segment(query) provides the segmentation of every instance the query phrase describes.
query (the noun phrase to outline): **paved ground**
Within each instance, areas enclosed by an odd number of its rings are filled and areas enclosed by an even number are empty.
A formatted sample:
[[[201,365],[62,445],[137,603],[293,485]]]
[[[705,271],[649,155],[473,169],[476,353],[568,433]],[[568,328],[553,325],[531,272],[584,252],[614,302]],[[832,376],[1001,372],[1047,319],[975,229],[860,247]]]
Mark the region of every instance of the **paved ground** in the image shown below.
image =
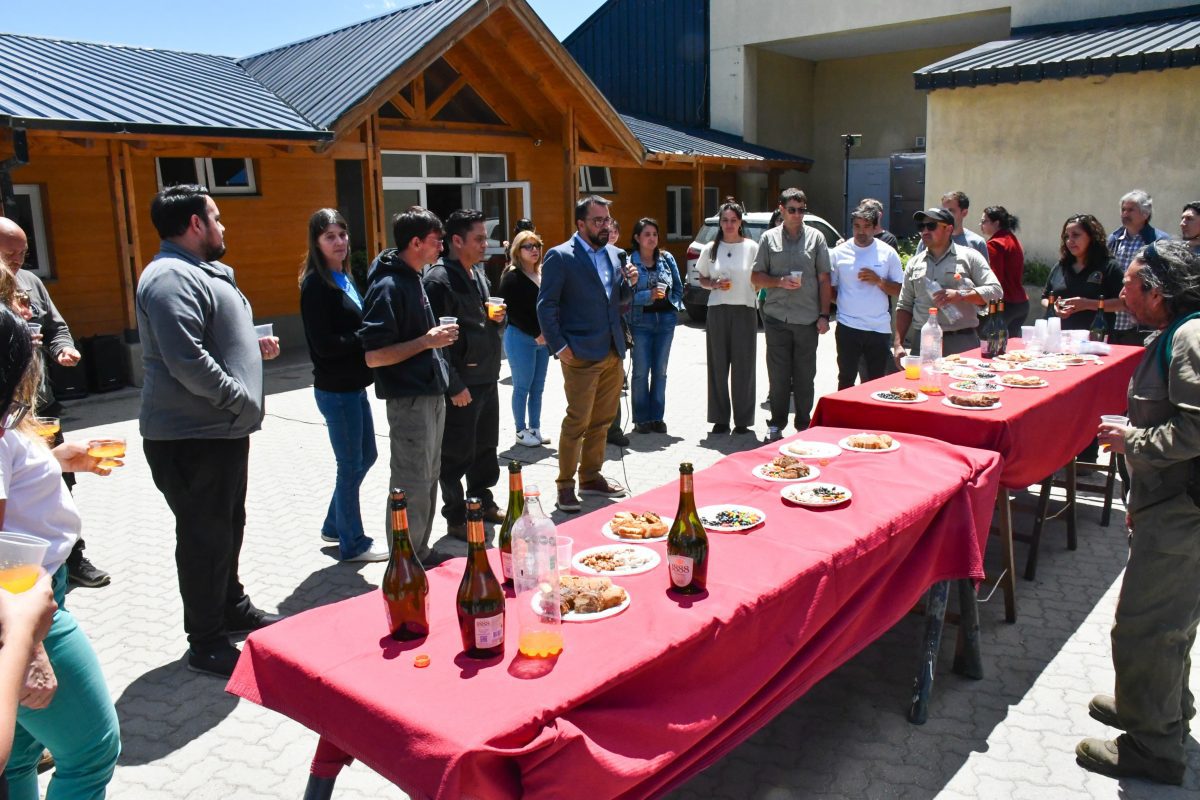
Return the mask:
[[[983,606],[986,681],[969,681],[949,673],[949,646],[939,670],[928,725],[912,726],[904,718],[921,622],[911,616],[824,681],[750,740],[671,795],[676,798],[1094,798],[1195,798],[1200,787],[1200,752],[1192,741],[1188,782],[1181,790],[1091,776],[1074,765],[1073,748],[1080,737],[1105,733],[1085,712],[1091,694],[1112,689],[1108,634],[1126,551],[1121,524],[1099,528],[1097,509],[1083,509],[1079,550],[1068,554],[1059,525],[1048,529],[1037,582],[1020,582],[1020,622],[1006,626],[1000,595]],[[153,486],[137,438],[137,394],[127,390],[70,404],[65,424],[69,437],[104,431],[123,433],[132,441],[127,466],[108,479],[84,475],[76,492],[92,559],[115,576],[110,588],[72,591],[68,602],[96,646],[121,719],[124,749],[110,795],[119,798],[300,798],[317,736],[288,719],[224,693],[222,682],[187,672],[173,559],[173,520]],[[301,342],[283,342],[287,355],[269,371],[268,419],[252,441],[247,531],[241,577],[258,605],[292,613],[369,591],[379,584],[384,565],[340,565],[318,537],[335,470],[324,426],[314,404]],[[706,435],[703,329],[680,327],[672,354],[668,398],[670,435],[637,436],[622,462],[612,447],[606,473],[640,491],[663,483],[684,459],[705,467],[747,441]],[[369,769],[358,764],[342,772],[335,798],[404,797]],[[372,527],[381,528],[388,470],[382,462],[369,475],[362,492]],[[526,481],[553,485],[555,450],[518,448],[509,454],[529,463]],[[556,439],[563,408],[558,369],[551,366],[543,427]],[[835,389],[832,336],[821,341],[818,394]],[[502,444],[513,441],[512,419],[502,411]],[[767,394],[760,334],[758,396]],[[375,400],[376,428],[387,436],[381,403]],[[510,395],[506,379],[501,388],[502,408]]]

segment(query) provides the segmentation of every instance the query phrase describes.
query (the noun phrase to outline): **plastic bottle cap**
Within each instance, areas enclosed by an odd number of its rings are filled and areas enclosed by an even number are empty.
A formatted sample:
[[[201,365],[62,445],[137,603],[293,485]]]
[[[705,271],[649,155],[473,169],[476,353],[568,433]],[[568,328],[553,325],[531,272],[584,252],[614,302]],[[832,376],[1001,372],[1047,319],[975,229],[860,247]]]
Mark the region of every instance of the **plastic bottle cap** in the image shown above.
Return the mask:
[[[425,654],[418,654],[414,657],[413,664],[415,668],[426,668],[431,662],[430,657]]]

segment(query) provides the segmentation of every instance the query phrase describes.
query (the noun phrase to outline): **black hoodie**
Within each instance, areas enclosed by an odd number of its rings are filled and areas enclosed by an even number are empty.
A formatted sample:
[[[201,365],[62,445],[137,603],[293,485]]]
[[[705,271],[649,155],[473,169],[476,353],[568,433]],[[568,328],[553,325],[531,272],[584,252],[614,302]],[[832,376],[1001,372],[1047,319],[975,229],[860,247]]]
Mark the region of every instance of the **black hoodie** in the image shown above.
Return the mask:
[[[364,298],[363,324],[358,333],[364,352],[422,337],[437,323],[421,281],[421,275],[400,258],[398,251],[393,248],[383,251],[371,265],[368,275],[368,288]],[[427,349],[400,363],[375,369],[375,386],[377,396],[382,399],[443,394],[448,386],[448,369],[440,352],[435,349]]]
[[[458,317],[459,338],[443,352],[450,366],[448,395],[455,396],[466,387],[497,382],[499,377],[501,354],[500,324],[489,321],[484,305],[490,292],[489,284],[481,269],[473,268],[469,272],[456,260],[446,258],[441,262],[428,267],[425,272],[423,282],[435,315]]]

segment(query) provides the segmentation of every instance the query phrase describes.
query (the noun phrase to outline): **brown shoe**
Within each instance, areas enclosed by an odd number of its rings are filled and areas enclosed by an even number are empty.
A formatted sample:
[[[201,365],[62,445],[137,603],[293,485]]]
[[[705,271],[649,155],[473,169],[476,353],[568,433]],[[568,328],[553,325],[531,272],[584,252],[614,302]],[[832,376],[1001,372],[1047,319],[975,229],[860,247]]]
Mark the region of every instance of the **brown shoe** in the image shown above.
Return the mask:
[[[505,520],[505,514],[495,505],[493,505],[484,510],[484,521],[488,523],[497,524],[502,524]]]
[[[1156,782],[1173,785],[1182,785],[1185,765],[1141,753],[1125,734],[1115,740],[1089,738],[1082,740],[1076,748],[1077,763],[1087,770],[1114,778],[1133,777],[1145,778]]]
[[[581,509],[581,504],[576,495],[573,487],[558,488],[556,507],[561,511],[568,513],[578,513]]]
[[[580,490],[579,494],[582,496],[600,496],[610,498],[618,498],[626,495],[626,490],[619,483],[601,477],[595,480],[580,484]]]

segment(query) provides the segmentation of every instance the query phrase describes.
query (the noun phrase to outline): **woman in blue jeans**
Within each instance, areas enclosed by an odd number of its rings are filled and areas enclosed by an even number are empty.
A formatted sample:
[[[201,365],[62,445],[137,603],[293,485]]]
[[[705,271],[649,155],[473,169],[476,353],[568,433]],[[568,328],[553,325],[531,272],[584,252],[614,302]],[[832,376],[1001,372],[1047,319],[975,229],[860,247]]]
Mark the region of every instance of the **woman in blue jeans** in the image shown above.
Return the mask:
[[[510,264],[500,279],[498,294],[506,300],[508,323],[504,335],[504,345],[512,376],[513,385],[512,408],[518,444],[529,447],[538,447],[551,441],[539,430],[543,390],[548,367],[549,354],[537,317],[536,304],[540,287],[543,242],[536,232],[525,230],[517,233],[510,245]]]
[[[633,336],[632,374],[631,385],[634,433],[666,433],[665,414],[665,393],[667,364],[677,319],[677,313],[682,307],[683,286],[677,266],[672,254],[659,248],[659,225],[653,218],[641,218],[633,227],[634,250],[631,257],[633,264],[639,269],[630,314],[630,324]]]
[[[388,559],[388,549],[365,535],[361,518],[359,490],[365,476],[378,457],[371,411],[366,389],[374,379],[356,334],[362,322],[362,299],[349,268],[349,237],[346,222],[336,209],[321,209],[311,216],[308,228],[308,254],[300,273],[302,321],[313,367],[315,402],[326,421],[337,468],[335,485],[321,532],[322,540],[337,543],[342,561],[382,561]]]

